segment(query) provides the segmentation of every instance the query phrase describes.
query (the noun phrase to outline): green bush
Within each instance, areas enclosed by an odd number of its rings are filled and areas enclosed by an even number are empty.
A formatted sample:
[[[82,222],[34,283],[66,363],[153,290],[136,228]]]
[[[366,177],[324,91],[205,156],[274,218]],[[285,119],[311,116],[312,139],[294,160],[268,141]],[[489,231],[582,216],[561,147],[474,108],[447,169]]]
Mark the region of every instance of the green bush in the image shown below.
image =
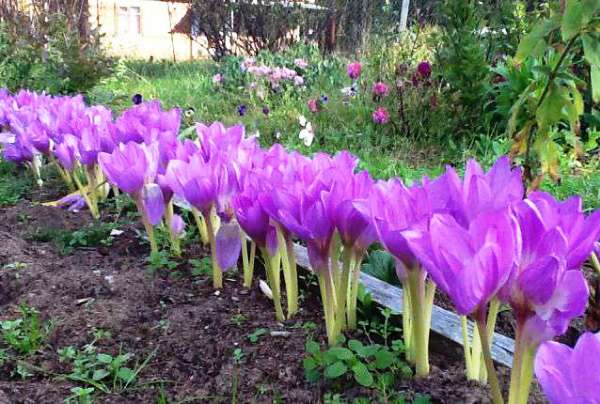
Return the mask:
[[[67,21],[66,17],[61,14],[54,14],[47,17],[44,35],[30,35],[24,30],[9,26],[9,22],[0,23],[0,87],[5,87],[13,91],[24,88],[56,94],[67,94],[81,92],[85,92],[94,86],[101,78],[110,74],[112,62],[103,52],[99,43],[99,36],[95,31],[84,36],[80,32],[78,27],[72,27]]]

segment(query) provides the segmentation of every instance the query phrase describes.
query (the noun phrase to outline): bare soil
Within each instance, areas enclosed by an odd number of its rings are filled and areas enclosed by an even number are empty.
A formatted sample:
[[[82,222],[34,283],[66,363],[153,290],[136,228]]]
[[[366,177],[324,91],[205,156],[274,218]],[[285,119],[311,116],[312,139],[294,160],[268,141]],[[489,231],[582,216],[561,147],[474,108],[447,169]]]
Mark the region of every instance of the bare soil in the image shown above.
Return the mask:
[[[32,235],[50,229],[76,229],[91,221],[87,212],[71,213],[22,200],[17,206],[0,209],[0,268],[16,262],[24,264],[18,272],[0,269],[0,320],[16,318],[18,305],[24,303],[36,308],[44,320],[52,321],[54,325],[48,343],[27,361],[39,369],[32,377],[23,380],[13,375],[14,365],[9,363],[0,368],[0,403],[59,403],[71,395],[70,389],[78,384],[60,377],[70,371],[68,365],[59,361],[57,350],[67,346],[81,348],[91,341],[94,328],[109,331],[112,337],[97,342],[98,350],[114,355],[120,352],[134,353],[137,361],[150,360],[138,376],[135,386],[121,393],[97,395],[95,403],[153,403],[162,392],[173,402],[181,401],[203,403],[231,402],[234,395],[240,403],[262,402],[319,403],[331,386],[325,383],[311,384],[304,377],[302,364],[306,340],[311,337],[322,341],[325,334],[317,290],[310,288],[305,292],[300,313],[293,321],[282,324],[275,321],[271,302],[261,293],[257,285],[250,290],[244,289],[235,274],[226,279],[224,289],[218,293],[213,290],[210,279],[191,276],[187,258],[200,258],[205,252],[200,248],[188,249],[179,270],[184,275],[176,279],[163,273],[149,275],[147,266],[148,246],[139,240],[134,225],[123,227],[124,233],[115,238],[111,246],[95,246],[75,249],[71,255],[61,256],[52,243],[33,241]],[[418,393],[429,395],[433,403],[490,403],[487,388],[466,380],[464,376],[461,348],[440,337],[433,336],[431,343],[432,374],[428,378],[399,380],[396,387],[410,399]],[[380,402],[374,391],[353,387],[341,392],[347,397],[371,397],[373,402]],[[247,336],[258,328],[286,332],[284,336],[263,335],[253,344]],[[244,355],[239,364],[234,361],[233,351],[240,347]],[[301,328],[308,321],[318,325],[315,330]],[[544,402],[537,391],[530,402]],[[506,385],[506,369],[501,376]],[[256,276],[263,276],[258,268]]]

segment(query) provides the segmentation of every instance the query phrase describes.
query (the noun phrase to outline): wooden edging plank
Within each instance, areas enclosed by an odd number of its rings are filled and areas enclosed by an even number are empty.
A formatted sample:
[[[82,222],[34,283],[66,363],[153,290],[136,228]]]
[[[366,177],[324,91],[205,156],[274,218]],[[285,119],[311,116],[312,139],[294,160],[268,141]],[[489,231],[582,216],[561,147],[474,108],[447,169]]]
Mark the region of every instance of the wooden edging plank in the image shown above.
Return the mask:
[[[374,301],[400,314],[404,311],[402,305],[403,299],[403,289],[389,284],[365,273],[361,273],[360,278],[361,282],[365,288],[372,296]],[[435,332],[461,345],[463,344],[460,322],[460,317],[455,313],[434,305],[433,307],[431,321],[431,329]],[[512,368],[514,349],[514,340],[496,332],[494,334],[491,350],[493,359],[498,363]],[[312,271],[310,265],[306,248],[295,243],[295,252],[298,265]],[[472,336],[474,325],[473,321],[468,321],[468,328],[469,337]]]

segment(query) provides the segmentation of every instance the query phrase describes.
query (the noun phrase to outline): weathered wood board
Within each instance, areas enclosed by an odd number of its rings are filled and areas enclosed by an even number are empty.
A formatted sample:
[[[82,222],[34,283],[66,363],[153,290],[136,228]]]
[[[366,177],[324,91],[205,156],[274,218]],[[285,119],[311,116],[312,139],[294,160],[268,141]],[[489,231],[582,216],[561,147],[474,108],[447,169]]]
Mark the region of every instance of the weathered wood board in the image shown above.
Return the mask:
[[[365,289],[371,293],[374,301],[401,314],[403,310],[402,304],[403,300],[403,290],[362,272],[360,279]],[[432,313],[431,324],[432,331],[444,336],[461,345],[463,344],[460,322],[460,317],[455,313],[434,305]],[[499,333],[494,333],[492,345],[491,349],[493,358],[497,363],[510,367],[512,366],[514,350],[514,340]],[[311,270],[306,248],[297,244],[295,246],[295,252],[298,265],[307,269]],[[473,331],[474,323],[469,320],[468,327],[469,337],[471,337]]]

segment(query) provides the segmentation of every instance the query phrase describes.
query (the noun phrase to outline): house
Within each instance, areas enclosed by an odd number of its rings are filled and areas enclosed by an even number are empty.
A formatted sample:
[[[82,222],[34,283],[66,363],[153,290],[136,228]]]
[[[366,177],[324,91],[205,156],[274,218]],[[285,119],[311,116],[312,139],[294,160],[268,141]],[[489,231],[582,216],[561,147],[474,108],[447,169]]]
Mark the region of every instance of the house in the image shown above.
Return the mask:
[[[180,61],[204,57],[208,55],[205,44],[198,40],[193,40],[189,34],[174,32],[174,28],[189,11],[190,7],[188,3],[183,2],[148,0],[88,0],[90,22],[93,27],[98,28],[103,37],[102,41],[106,48],[108,53],[115,56],[150,59],[166,59]]]
[[[102,41],[106,47],[108,53],[115,56],[150,59],[164,59],[178,61],[208,57],[210,53],[207,39],[202,34],[194,22],[190,1],[130,0],[87,0],[89,5],[89,16],[92,27],[98,28],[103,37]],[[286,0],[278,0],[287,6],[294,4],[309,9],[320,8],[314,4],[315,0],[305,0],[301,2]],[[235,52],[244,53],[228,42],[227,46]],[[291,30],[291,35],[298,39],[300,30]],[[232,32],[232,38],[239,39],[238,35]]]

